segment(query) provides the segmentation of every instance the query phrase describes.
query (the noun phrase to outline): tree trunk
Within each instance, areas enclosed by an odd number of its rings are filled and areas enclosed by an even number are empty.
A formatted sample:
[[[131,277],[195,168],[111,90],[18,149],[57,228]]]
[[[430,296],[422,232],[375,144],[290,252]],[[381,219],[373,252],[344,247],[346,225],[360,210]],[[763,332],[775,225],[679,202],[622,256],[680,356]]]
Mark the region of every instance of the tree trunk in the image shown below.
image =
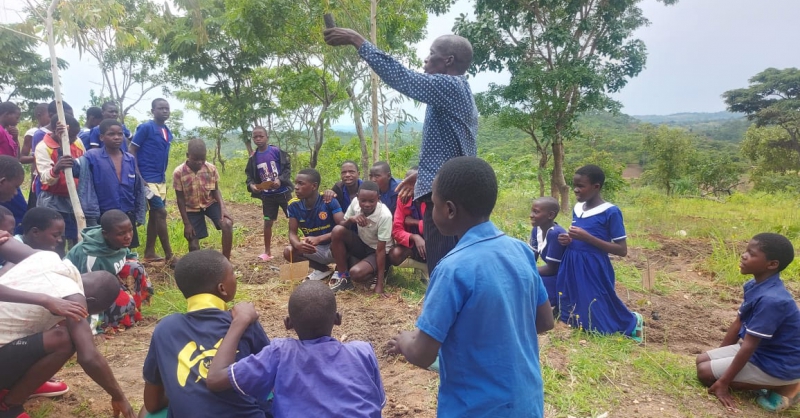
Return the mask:
[[[51,68],[58,119],[65,126],[67,126],[65,119],[59,74],[58,63],[55,47],[55,39],[53,25],[53,15],[59,0],[52,0],[48,8],[45,23],[51,64]],[[74,180],[72,168],[66,168],[64,172],[71,204],[76,221],[78,232],[78,241],[82,241],[80,232],[86,227],[86,220],[77,192]],[[61,145],[63,156],[71,156],[69,137],[66,129],[61,138]]]
[[[537,177],[539,185],[539,197],[545,197],[545,174],[547,166],[548,160],[547,148],[543,148],[538,150],[539,154]]]
[[[313,130],[314,134],[315,140],[314,146],[311,153],[310,164],[311,168],[315,168],[318,162],[319,152],[324,142],[325,118],[325,114],[330,104],[328,103],[324,103],[319,115],[316,125]]]
[[[375,72],[371,70],[371,74],[372,120],[372,161],[373,163],[379,160],[380,144],[378,110],[378,86],[380,81],[379,78]],[[373,45],[377,45],[377,4],[378,0],[371,0],[370,19],[370,37]]]
[[[248,155],[252,155],[253,151],[252,144],[252,139],[249,134],[246,126],[242,126],[240,127],[242,134],[242,140],[244,144],[246,147]]]
[[[353,111],[353,117],[356,129],[356,132],[360,142],[361,150],[361,167],[362,173],[368,173],[369,167],[369,154],[368,150],[362,122],[363,115],[357,102],[357,98],[352,87],[348,85],[346,91],[350,100]]]
[[[221,168],[221,170],[224,174],[225,170],[225,161],[222,156],[221,151],[221,146],[223,138],[223,134],[219,134],[216,139],[215,160],[218,160]]]
[[[553,140],[552,145],[554,166],[551,178],[551,193],[554,198],[559,199],[562,210],[569,210],[570,206],[569,187],[565,181],[564,170],[564,147],[562,138],[558,137]]]

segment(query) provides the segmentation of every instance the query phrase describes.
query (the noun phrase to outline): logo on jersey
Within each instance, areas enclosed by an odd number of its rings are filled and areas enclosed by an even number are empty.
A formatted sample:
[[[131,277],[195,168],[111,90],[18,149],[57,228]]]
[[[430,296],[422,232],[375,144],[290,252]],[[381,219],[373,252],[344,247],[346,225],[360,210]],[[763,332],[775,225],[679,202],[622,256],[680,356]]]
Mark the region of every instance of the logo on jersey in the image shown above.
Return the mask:
[[[325,220],[328,218],[328,213],[326,212],[320,212],[318,216],[320,219],[324,221]]]
[[[221,344],[223,339],[220,339],[212,348],[208,349],[192,341],[186,344],[178,355],[177,374],[179,384],[184,387],[189,379],[190,375],[194,375],[193,380],[195,383],[207,378],[208,369],[212,360]]]

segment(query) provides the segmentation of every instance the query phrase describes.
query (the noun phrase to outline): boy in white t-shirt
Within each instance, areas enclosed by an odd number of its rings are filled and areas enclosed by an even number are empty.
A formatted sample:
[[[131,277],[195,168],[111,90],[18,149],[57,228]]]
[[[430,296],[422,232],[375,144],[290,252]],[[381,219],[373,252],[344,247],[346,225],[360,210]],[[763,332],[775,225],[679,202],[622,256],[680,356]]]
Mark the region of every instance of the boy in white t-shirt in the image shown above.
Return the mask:
[[[383,294],[385,272],[388,266],[386,255],[393,246],[391,235],[393,216],[389,209],[380,202],[380,190],[377,184],[371,181],[364,181],[360,186],[357,197],[353,199],[344,216],[344,220],[333,229],[331,236],[331,251],[336,262],[336,271],[330,279],[331,290],[339,291],[353,288],[352,281],[374,286],[374,293]],[[352,225],[357,225],[358,233],[350,229]],[[348,263],[349,259],[354,259],[355,262]]]

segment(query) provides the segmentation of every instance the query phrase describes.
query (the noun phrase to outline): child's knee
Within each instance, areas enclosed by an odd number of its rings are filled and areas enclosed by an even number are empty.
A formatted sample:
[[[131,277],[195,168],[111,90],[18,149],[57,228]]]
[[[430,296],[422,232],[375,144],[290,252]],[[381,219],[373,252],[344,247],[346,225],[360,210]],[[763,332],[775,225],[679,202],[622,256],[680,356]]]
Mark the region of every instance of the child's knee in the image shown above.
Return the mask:
[[[227,218],[223,218],[220,223],[220,227],[223,232],[231,232],[232,230],[233,225],[233,221]]]
[[[264,228],[267,229],[271,229],[274,223],[274,221],[273,220],[269,220],[265,219],[264,222]]]
[[[339,225],[335,225],[331,233],[331,239],[341,239],[344,233],[349,231],[346,227]]]
[[[698,365],[701,363],[708,362],[711,360],[707,353],[703,353],[696,356],[696,365]]]
[[[46,331],[43,335],[43,344],[46,353],[63,353],[71,356],[74,353],[75,349],[69,333],[65,327],[57,327]]]
[[[367,263],[363,262],[359,262],[354,265],[349,271],[350,276],[353,281],[358,282],[363,282],[369,279],[374,273],[373,268]]]
[[[292,251],[292,247],[290,246],[286,246],[283,252],[283,256],[286,261],[292,262],[297,257],[293,257]]]
[[[696,368],[697,373],[697,377],[700,382],[706,386],[711,386],[717,380],[712,371],[710,361],[705,362],[697,363]]]

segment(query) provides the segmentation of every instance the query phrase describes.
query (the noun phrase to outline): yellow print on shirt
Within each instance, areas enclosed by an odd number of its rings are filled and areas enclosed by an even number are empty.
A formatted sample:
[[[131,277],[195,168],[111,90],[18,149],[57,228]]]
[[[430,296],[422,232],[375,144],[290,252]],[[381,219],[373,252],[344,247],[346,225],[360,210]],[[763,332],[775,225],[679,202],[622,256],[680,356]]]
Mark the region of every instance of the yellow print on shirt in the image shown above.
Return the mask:
[[[202,345],[198,346],[194,341],[189,342],[178,354],[177,374],[178,382],[184,388],[193,368],[197,366],[195,383],[207,378],[208,371],[211,361],[215,355],[223,340],[221,339],[210,349],[206,349]]]

